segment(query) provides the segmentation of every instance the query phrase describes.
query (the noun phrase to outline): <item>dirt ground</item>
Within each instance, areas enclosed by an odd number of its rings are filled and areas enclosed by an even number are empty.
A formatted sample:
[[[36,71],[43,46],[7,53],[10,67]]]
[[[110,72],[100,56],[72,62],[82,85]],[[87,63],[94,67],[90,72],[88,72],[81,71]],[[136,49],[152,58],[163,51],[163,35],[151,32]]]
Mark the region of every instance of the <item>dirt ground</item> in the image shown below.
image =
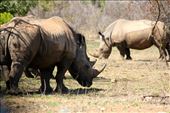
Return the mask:
[[[64,80],[65,84],[70,90],[70,94],[59,94],[55,93],[50,95],[42,95],[37,93],[40,83],[40,79],[33,79],[27,78],[23,75],[20,81],[19,86],[23,90],[24,94],[15,96],[11,95],[6,95],[2,92],[5,87],[4,82],[0,81],[1,89],[1,101],[0,99],[1,106],[0,113],[7,113],[9,112],[14,113],[170,113],[170,67],[166,67],[166,63],[158,60],[159,55],[158,51],[156,47],[152,47],[145,50],[131,50],[131,55],[133,59],[130,61],[122,60],[116,48],[113,48],[112,53],[108,60],[104,61],[104,59],[98,62],[107,62],[107,66],[105,70],[94,80],[93,85],[89,88],[85,88],[80,86],[76,81],[72,79],[68,72],[66,75],[66,80]],[[88,52],[94,52],[98,45],[98,41],[87,41]],[[55,88],[55,81],[51,80],[52,87]]]

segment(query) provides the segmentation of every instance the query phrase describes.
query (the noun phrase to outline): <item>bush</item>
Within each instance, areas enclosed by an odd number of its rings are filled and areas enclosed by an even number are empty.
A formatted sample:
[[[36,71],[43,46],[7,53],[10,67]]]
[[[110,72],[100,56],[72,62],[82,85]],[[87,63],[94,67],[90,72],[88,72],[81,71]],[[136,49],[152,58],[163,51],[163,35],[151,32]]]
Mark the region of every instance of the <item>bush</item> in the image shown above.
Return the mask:
[[[5,12],[4,13],[0,13],[0,25],[6,23],[12,19],[13,18],[12,14]]]
[[[37,3],[37,0],[1,0],[0,5],[0,12],[10,12],[13,16],[20,15],[18,16],[23,16],[27,14],[27,13],[30,9],[31,7],[35,7]]]

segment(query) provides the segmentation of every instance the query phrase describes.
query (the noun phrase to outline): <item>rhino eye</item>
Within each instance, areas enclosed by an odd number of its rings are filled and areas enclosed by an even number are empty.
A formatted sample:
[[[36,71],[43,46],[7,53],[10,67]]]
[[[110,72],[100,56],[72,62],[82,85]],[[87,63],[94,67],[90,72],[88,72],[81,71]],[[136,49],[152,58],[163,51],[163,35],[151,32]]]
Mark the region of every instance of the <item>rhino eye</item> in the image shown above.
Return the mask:
[[[85,68],[88,69],[91,67],[89,65],[85,65]]]
[[[87,60],[90,61],[90,59],[91,58],[87,57]]]
[[[107,42],[109,39],[110,38],[106,38]]]
[[[103,48],[101,48],[100,51],[103,51]]]

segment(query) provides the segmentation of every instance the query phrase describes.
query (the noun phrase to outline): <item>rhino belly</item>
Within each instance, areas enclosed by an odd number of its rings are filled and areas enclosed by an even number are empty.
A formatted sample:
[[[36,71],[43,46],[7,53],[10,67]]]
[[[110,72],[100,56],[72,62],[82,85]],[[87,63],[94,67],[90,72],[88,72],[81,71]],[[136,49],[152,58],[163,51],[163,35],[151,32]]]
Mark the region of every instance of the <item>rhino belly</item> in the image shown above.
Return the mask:
[[[50,55],[46,55],[42,57],[43,56],[36,56],[36,58],[34,58],[30,65],[31,65],[31,67],[46,68],[50,66],[54,65],[58,62],[61,61],[61,55],[57,55],[59,56],[55,55],[55,53],[54,53]]]
[[[56,51],[58,52],[54,52],[53,54],[47,54],[43,56],[36,56],[36,58],[34,58],[34,59],[31,63],[31,67],[44,68],[49,68],[47,67],[52,66],[56,65],[56,64],[61,62],[67,58],[68,59],[73,60],[73,56],[72,53],[63,54],[65,53],[62,51]]]
[[[128,45],[128,47],[132,49],[136,49],[140,50],[148,48],[152,46],[152,43],[149,42],[145,40],[143,41],[144,40],[140,41],[130,42]]]
[[[141,49],[145,49],[151,47],[153,44],[149,36],[149,33],[144,32],[146,33],[138,32],[136,33],[128,33],[126,36],[126,42],[129,48],[143,50]]]

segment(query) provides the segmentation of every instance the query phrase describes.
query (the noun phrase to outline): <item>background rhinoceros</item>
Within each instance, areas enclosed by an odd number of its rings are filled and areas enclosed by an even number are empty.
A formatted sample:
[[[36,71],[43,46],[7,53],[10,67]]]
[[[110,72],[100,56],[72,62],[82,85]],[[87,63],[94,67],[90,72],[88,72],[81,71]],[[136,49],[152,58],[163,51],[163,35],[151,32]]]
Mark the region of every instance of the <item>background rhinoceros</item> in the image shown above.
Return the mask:
[[[166,27],[164,23],[159,21],[157,23],[154,30],[153,28],[155,24],[155,21],[145,20],[134,20],[118,19],[107,27],[105,31],[102,33],[99,32],[100,38],[100,45],[97,53],[92,54],[93,56],[101,58],[108,58],[111,52],[112,48],[112,46],[116,46],[118,49],[122,57],[124,58],[125,54],[127,56],[126,59],[131,59],[130,53],[130,49],[128,48],[142,50],[150,47],[153,45],[155,45],[158,49],[160,53],[160,57],[163,58],[165,58],[165,50],[168,39],[166,32]]]

